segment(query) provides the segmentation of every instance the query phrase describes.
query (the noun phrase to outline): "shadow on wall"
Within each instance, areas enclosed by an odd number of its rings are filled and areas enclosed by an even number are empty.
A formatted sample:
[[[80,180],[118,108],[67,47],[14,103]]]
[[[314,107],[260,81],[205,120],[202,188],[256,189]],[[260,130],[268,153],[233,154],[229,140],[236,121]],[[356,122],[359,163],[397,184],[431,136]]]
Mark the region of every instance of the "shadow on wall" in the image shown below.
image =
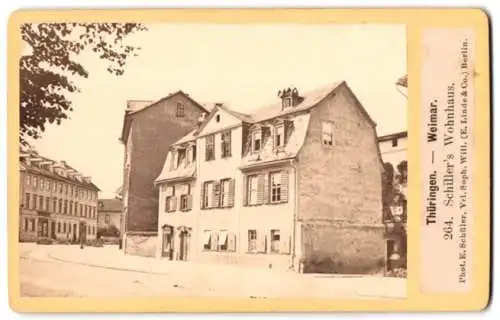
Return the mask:
[[[385,258],[379,258],[374,261],[372,259],[364,257],[352,257],[347,261],[341,260],[334,257],[313,257],[303,262],[303,272],[306,273],[339,274],[352,274],[375,275],[383,275],[385,271]]]

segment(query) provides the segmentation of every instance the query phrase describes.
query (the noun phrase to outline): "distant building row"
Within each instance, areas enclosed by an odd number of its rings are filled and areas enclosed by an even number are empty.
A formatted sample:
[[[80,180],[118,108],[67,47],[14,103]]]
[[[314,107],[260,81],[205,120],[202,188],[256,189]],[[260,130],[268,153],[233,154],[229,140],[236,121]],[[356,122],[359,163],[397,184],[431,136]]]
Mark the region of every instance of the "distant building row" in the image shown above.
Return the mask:
[[[95,239],[97,231],[97,201],[99,188],[91,181],[90,177],[86,177],[70,166],[64,161],[57,162],[42,156],[33,151],[21,151],[19,156],[20,172],[20,212],[19,241],[56,240],[61,240],[71,242],[77,242]]]

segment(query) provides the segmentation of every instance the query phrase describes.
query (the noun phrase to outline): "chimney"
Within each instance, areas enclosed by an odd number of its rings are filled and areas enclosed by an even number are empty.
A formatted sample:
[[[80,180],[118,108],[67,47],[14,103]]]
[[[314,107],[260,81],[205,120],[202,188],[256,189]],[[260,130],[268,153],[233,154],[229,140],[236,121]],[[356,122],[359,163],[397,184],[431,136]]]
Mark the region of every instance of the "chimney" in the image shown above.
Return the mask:
[[[206,113],[202,113],[198,119],[197,122],[198,127],[203,123],[206,118]]]
[[[286,88],[278,91],[278,96],[281,98],[282,102],[282,110],[287,109],[285,108],[293,107],[299,104],[303,101],[303,97],[300,96],[298,91],[295,87],[293,88]]]

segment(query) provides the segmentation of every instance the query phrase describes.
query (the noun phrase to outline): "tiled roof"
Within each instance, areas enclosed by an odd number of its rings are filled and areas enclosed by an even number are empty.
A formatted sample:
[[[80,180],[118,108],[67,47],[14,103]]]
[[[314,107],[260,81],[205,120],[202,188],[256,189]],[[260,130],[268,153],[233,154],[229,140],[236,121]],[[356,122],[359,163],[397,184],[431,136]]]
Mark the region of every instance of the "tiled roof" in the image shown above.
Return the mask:
[[[196,135],[197,129],[194,129],[189,133],[172,144],[173,145],[178,145],[187,142],[192,141],[196,139]]]
[[[81,175],[77,170],[69,165],[64,161],[58,162],[42,156],[36,152],[32,151],[21,151],[19,160],[20,166],[20,170],[35,173],[62,181],[68,182],[82,186],[99,191],[101,190],[92,182],[87,182],[82,178],[78,178],[74,176],[63,176],[59,174],[54,170],[53,172],[47,168],[43,166],[39,166],[35,163],[44,162],[48,162],[61,168],[67,170],[72,171]],[[34,158],[41,159],[40,161],[29,163],[25,159]]]
[[[128,137],[128,133],[130,128],[131,122],[131,117],[136,114],[153,106],[161,102],[177,95],[182,95],[203,110],[209,112],[210,110],[206,107],[196,101],[187,94],[182,91],[183,90],[179,90],[153,102],[146,100],[129,100],[132,104],[127,103],[127,108],[124,115],[122,131],[121,135],[120,140],[124,142]]]
[[[164,164],[162,171],[155,181],[156,183],[164,181],[167,181],[183,179],[187,179],[195,177],[196,173],[196,167],[194,162],[186,166],[181,166],[174,170],[170,171],[170,157],[173,155],[170,151]]]
[[[255,110],[250,115],[254,122],[258,122],[293,113],[306,110],[311,108],[317,105],[321,101],[330,93],[338,87],[345,82],[336,82],[325,87],[299,94],[304,98],[302,102],[295,106],[284,109],[282,107],[282,103],[280,99],[275,103]]]
[[[122,201],[121,201],[117,199],[99,199],[98,202],[98,210],[100,211],[104,211],[121,212],[123,207]]]
[[[309,123],[310,116],[309,112],[304,114],[296,115],[293,120],[293,127],[287,143],[282,150],[278,151],[274,150],[273,145],[273,139],[269,136],[263,143],[261,150],[258,154],[253,154],[250,152],[246,153],[242,158],[242,167],[248,167],[270,162],[293,158],[297,155],[304,143]]]

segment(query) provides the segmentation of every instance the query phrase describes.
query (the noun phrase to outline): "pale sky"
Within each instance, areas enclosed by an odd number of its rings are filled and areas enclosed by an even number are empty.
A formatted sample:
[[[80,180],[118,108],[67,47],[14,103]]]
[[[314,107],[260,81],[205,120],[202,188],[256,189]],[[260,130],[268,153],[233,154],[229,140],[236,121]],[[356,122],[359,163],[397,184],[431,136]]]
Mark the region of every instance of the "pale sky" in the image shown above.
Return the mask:
[[[130,37],[130,44],[142,47],[138,57],[129,58],[124,76],[113,76],[106,71],[106,63],[92,54],[85,54],[78,58],[89,72],[89,79],[75,78],[82,91],[71,96],[75,110],[70,117],[59,126],[49,125],[42,138],[32,143],[41,155],[57,160],[63,160],[84,174],[91,176],[93,181],[101,190],[100,198],[113,197],[115,190],[122,184],[123,146],[118,140],[121,132],[124,110],[128,99],[156,100],[181,89],[197,101],[224,102],[237,111],[244,112],[276,102],[278,89],[295,86],[299,91],[312,90],[344,79],[378,125],[377,130],[379,135],[406,130],[407,100],[396,88],[395,83],[398,78],[407,73],[406,30],[404,25],[219,25],[193,24],[157,24],[148,26],[149,30]]]

